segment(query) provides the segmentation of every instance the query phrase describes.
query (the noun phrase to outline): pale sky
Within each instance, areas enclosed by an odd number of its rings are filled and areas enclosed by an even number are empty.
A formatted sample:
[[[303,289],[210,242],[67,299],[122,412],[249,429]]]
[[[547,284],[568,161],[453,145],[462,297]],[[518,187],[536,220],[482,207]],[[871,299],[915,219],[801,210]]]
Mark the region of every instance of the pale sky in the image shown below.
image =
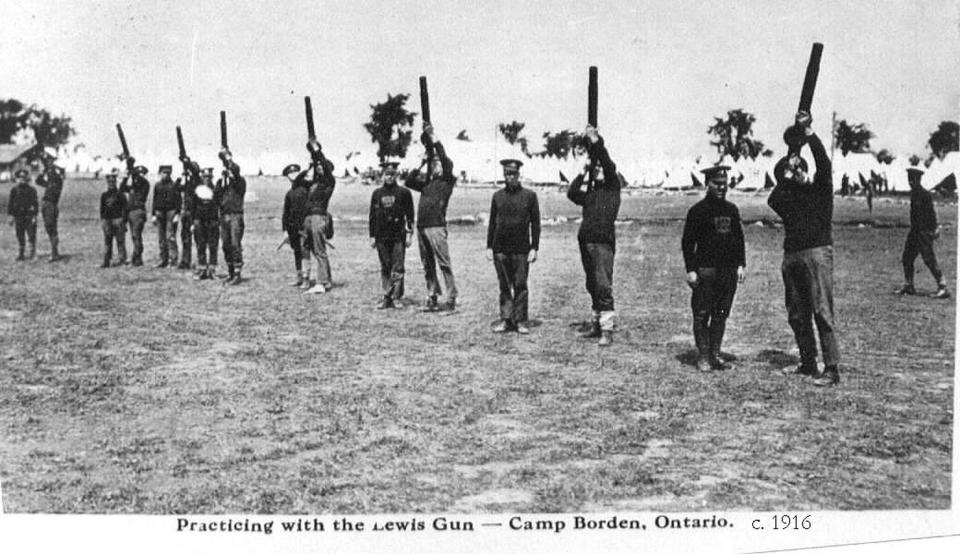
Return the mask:
[[[795,111],[812,41],[826,44],[813,108],[814,128],[828,137],[832,111],[852,122],[866,122],[875,134],[873,149],[887,147],[899,155],[925,154],[926,139],[941,120],[960,118],[960,11],[953,0],[816,2],[801,0],[701,1],[421,1],[417,2],[213,0],[176,2],[0,0],[0,98],[12,97],[72,116],[81,141],[94,153],[112,155],[120,151],[113,124],[123,123],[132,150],[176,157],[175,126],[182,125],[189,150],[211,157],[218,142],[218,110],[228,112],[232,148],[239,158],[275,151],[304,158],[303,95],[312,96],[319,137],[329,153],[375,149],[363,127],[372,104],[392,93],[412,93],[410,107],[419,113],[418,75],[428,75],[435,126],[449,140],[464,127],[473,138],[491,141],[498,121],[524,120],[536,146],[543,130],[582,129],[586,119],[587,67],[597,64],[600,78],[599,126],[617,156],[685,158],[713,154],[705,128],[729,109],[743,108],[758,116],[754,135],[779,152],[781,134]]]

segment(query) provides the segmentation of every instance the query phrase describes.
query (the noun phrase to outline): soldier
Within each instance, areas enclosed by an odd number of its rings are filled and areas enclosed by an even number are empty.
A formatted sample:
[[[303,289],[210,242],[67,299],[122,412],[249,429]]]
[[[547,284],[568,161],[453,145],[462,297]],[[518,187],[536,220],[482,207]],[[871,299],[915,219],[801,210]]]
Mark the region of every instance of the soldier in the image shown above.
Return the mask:
[[[178,258],[177,235],[177,226],[182,205],[180,194],[177,185],[171,180],[172,166],[162,164],[159,168],[160,180],[154,186],[152,209],[152,223],[157,227],[160,261],[156,268],[162,268],[175,265]]]
[[[495,334],[513,330],[520,334],[528,334],[528,290],[527,281],[530,264],[537,260],[540,234],[540,215],[537,195],[534,191],[522,188],[519,178],[522,161],[514,159],[505,159],[500,162],[503,167],[505,188],[494,193],[491,204],[487,237],[487,259],[493,261],[499,284],[500,321],[492,329]]]
[[[177,269],[184,270],[192,269],[192,252],[193,216],[196,202],[195,191],[201,180],[199,165],[185,155],[181,160],[184,169],[183,174],[176,183],[181,199],[180,230],[181,246],[181,258]]]
[[[591,296],[593,317],[590,329],[581,336],[585,338],[599,338],[598,345],[605,346],[611,344],[616,315],[612,287],[615,246],[615,223],[619,210],[622,184],[615,164],[610,158],[602,138],[594,127],[587,125],[585,133],[588,144],[589,163],[583,172],[574,179],[568,191],[568,199],[582,207],[583,213],[578,238],[582,264],[586,275],[586,287]],[[582,190],[585,179],[588,181],[586,191]]]
[[[58,204],[62,192],[64,176],[62,169],[53,163],[55,159],[50,153],[44,152],[40,159],[43,166],[43,171],[36,179],[36,184],[46,189],[42,197],[41,211],[45,230],[48,236],[51,246],[50,262],[55,262],[59,260],[58,218],[59,214]]]
[[[910,219],[911,225],[903,251],[902,260],[905,284],[898,292],[901,295],[915,295],[914,280],[914,262],[919,253],[937,283],[938,290],[930,296],[937,298],[945,299],[950,297],[945,278],[938,263],[932,244],[941,235],[931,193],[921,185],[923,170],[912,167],[906,170],[911,190]]]
[[[15,227],[15,232],[19,247],[18,261],[23,261],[25,257],[25,243],[29,240],[29,260],[34,259],[36,251],[36,237],[38,206],[38,196],[36,191],[29,183],[29,172],[24,169],[20,169],[15,172],[16,185],[11,189],[8,204],[8,214],[11,218],[9,223]]]
[[[745,271],[745,248],[740,214],[736,206],[725,199],[728,186],[727,171],[729,167],[720,165],[702,170],[707,189],[705,198],[691,207],[687,214],[682,240],[682,246],[687,284],[692,288],[693,333],[698,353],[697,370],[704,371],[731,369],[720,357],[722,342],[726,323],[738,284],[743,282]]]
[[[308,189],[306,197],[305,214],[303,227],[310,252],[313,256],[316,266],[316,282],[307,281],[308,287],[304,294],[323,294],[332,287],[332,278],[327,250],[328,240],[332,238],[333,222],[328,210],[328,206],[335,187],[334,166],[323,154],[321,146],[314,138],[307,143],[313,161],[309,171],[311,175],[308,181],[306,174],[302,177]]]
[[[197,273],[194,279],[203,280],[214,278],[217,264],[219,233],[219,199],[215,190],[213,179],[214,168],[205,168],[201,175],[201,181],[195,190],[195,202],[193,208],[193,222],[194,240],[197,246]]]
[[[228,274],[226,284],[235,285],[241,283],[241,271],[243,266],[242,247],[242,239],[244,231],[244,223],[243,206],[246,189],[246,182],[240,171],[240,167],[232,160],[232,155],[228,149],[222,148],[219,155],[225,167],[222,173],[222,177],[217,181],[216,187],[220,213],[220,232],[225,260],[228,266]]]
[[[402,297],[405,268],[405,249],[412,244],[414,213],[412,195],[408,188],[397,185],[397,175],[398,161],[385,161],[381,163],[383,184],[372,193],[369,217],[369,233],[371,241],[371,247],[377,250],[380,266],[381,283],[383,296],[377,309],[399,308],[403,306],[397,302]]]
[[[111,172],[106,175],[107,190],[100,197],[100,215],[101,225],[104,236],[104,253],[101,268],[109,268],[111,263],[113,242],[117,243],[118,260],[117,265],[122,265],[126,263],[125,230],[124,215],[126,211],[126,198],[117,188],[117,173]]]
[[[426,122],[420,139],[426,148],[426,160],[427,172],[423,176],[419,170],[413,171],[405,183],[408,188],[420,193],[416,218],[420,255],[425,274],[428,297],[425,306],[425,311],[452,310],[456,309],[457,290],[447,242],[446,212],[449,200],[456,182],[456,177],[453,172],[453,163],[446,154],[444,146],[435,137],[432,125]],[[437,265],[442,273],[447,291],[447,297],[442,307],[438,303],[438,297],[442,292],[437,276]]]
[[[796,114],[796,127],[803,130],[803,140],[810,148],[817,166],[812,181],[808,180],[808,164],[799,154],[799,145],[792,145],[791,151],[775,165],[774,174],[777,184],[768,198],[768,204],[782,219],[785,233],[782,272],[785,288],[785,301],[790,325],[794,333],[801,359],[800,366],[783,368],[784,373],[813,376],[815,386],[831,386],[839,383],[839,351],[834,329],[832,220],[833,204],[832,165],[821,141],[811,128],[811,118],[808,112],[801,111]],[[818,330],[824,365],[822,374],[817,371],[817,344],[813,329],[814,321]],[[783,138],[790,145],[789,129]]]
[[[127,174],[121,182],[119,189],[121,193],[127,193],[127,222],[131,237],[133,248],[131,262],[131,266],[142,266],[143,243],[142,235],[146,220],[146,206],[150,185],[144,176],[149,172],[145,166],[133,166],[135,159],[129,158]]]
[[[291,187],[284,197],[282,220],[282,227],[287,236],[287,240],[294,254],[295,267],[297,274],[296,280],[289,285],[296,287],[302,286],[305,280],[302,264],[303,254],[303,227],[309,186],[305,179],[305,172],[301,174],[301,167],[297,164],[290,164],[284,168],[282,174],[290,180]]]

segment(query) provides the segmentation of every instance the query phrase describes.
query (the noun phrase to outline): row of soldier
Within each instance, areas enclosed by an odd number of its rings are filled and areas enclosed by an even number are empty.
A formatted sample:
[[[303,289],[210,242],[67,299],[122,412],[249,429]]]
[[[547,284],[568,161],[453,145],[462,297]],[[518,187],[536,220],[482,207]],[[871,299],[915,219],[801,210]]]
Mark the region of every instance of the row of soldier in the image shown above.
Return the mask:
[[[804,133],[800,139],[784,136],[791,152],[774,167],[776,185],[767,202],[783,221],[785,232],[782,272],[788,318],[800,351],[800,364],[785,372],[813,376],[816,385],[833,385],[839,383],[839,356],[833,314],[833,247],[832,234],[833,190],[830,161],[805,112],[799,112],[795,124]],[[382,163],[382,185],[371,194],[368,234],[380,260],[382,293],[378,309],[398,308],[403,295],[405,249],[411,246],[415,225],[427,288],[424,311],[455,311],[458,293],[447,244],[446,209],[456,182],[452,162],[428,122],[420,139],[427,149],[421,166],[409,174],[403,187],[397,183],[397,162]],[[225,169],[215,184],[213,168],[203,169],[183,155],[184,175],[174,183],[171,165],[159,166],[160,180],[154,187],[152,218],[158,229],[161,267],[191,268],[191,237],[197,246],[197,279],[213,279],[217,262],[217,242],[222,237],[228,284],[241,283],[244,194],[247,185],[228,149],[219,152]],[[700,371],[730,368],[720,357],[725,328],[737,287],[745,278],[746,256],[740,213],[726,198],[728,167],[717,166],[704,170],[708,194],[688,211],[681,242],[687,282],[692,290],[693,329]],[[597,338],[600,346],[611,344],[616,315],[613,294],[613,269],[622,178],[596,129],[588,125],[585,132],[589,162],[571,184],[566,196],[584,211],[577,239],[593,316],[584,337]],[[486,247],[499,281],[500,319],[492,331],[528,333],[528,272],[539,251],[540,215],[536,192],[520,186],[521,160],[502,160],[505,187],[492,196]],[[283,204],[282,227],[293,252],[297,277],[293,284],[309,294],[323,294],[333,286],[327,250],[334,226],[327,208],[335,187],[334,168],[314,138],[307,145],[312,160],[306,170],[293,163],[282,171],[292,184]],[[142,240],[149,184],[144,177],[146,167],[133,166],[118,187],[116,174],[107,175],[107,189],[101,197],[100,215],[104,233],[104,267],[110,267],[113,242],[117,243],[120,264],[126,263],[124,232],[129,227],[134,247],[131,264],[142,265]],[[902,259],[906,284],[898,292],[913,295],[913,261],[920,253],[938,282],[938,298],[950,297],[931,246],[937,235],[936,216],[928,193],[920,184],[921,170],[911,169],[911,229]],[[51,261],[57,259],[56,214],[63,176],[48,159],[36,184],[46,187],[42,212],[52,247]],[[27,175],[19,171],[9,206],[19,235],[30,235]],[[817,168],[811,179],[799,149],[803,145],[809,145]],[[182,254],[177,265],[177,223],[181,225]],[[304,256],[312,258],[316,270],[304,269]],[[420,194],[415,218],[411,190]],[[819,336],[823,370],[817,366]],[[31,258],[36,247],[31,237]]]

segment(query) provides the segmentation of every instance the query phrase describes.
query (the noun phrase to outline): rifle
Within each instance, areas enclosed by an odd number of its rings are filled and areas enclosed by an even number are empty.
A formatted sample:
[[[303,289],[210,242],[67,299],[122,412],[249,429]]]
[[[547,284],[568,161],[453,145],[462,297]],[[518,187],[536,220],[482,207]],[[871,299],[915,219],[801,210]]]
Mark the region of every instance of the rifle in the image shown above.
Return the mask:
[[[117,122],[116,127],[121,146],[123,158],[126,163],[127,167],[129,173],[133,173],[135,160],[130,156],[130,152],[128,146],[121,124]]]
[[[426,76],[420,76],[419,78],[422,118],[424,123],[431,123],[430,109],[429,96]]]
[[[803,111],[809,113],[812,105],[813,96],[817,83],[821,58],[823,49],[823,43],[813,43],[811,53],[808,62],[798,107],[798,111]],[[788,148],[791,153],[798,153],[800,148],[805,143],[805,136],[802,128],[797,127],[795,124],[788,128],[784,134],[784,140],[788,144]]]
[[[320,161],[321,151],[319,147],[319,142],[317,141],[311,100],[309,96],[304,97],[306,123],[308,136],[307,149],[311,157],[315,172]],[[318,145],[315,151],[312,146],[315,142]]]
[[[229,152],[227,128],[226,112],[221,110],[220,113],[220,124],[221,146],[222,150]],[[231,166],[225,155],[221,154],[220,157],[224,167],[223,176],[223,183],[225,187],[230,177]]]
[[[598,103],[598,71],[596,66],[590,66],[589,69],[588,96],[588,124],[595,128],[597,127]]]

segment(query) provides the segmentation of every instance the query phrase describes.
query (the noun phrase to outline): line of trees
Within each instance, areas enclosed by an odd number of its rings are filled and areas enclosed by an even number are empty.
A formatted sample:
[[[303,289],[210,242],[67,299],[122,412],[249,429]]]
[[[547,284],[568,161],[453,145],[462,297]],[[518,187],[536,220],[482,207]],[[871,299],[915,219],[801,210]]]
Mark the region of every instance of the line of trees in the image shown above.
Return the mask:
[[[0,144],[17,143],[25,143],[32,140],[44,146],[57,149],[67,143],[76,133],[71,118],[63,114],[59,115],[52,115],[48,110],[41,108],[34,104],[28,105],[18,99],[0,99]]]

